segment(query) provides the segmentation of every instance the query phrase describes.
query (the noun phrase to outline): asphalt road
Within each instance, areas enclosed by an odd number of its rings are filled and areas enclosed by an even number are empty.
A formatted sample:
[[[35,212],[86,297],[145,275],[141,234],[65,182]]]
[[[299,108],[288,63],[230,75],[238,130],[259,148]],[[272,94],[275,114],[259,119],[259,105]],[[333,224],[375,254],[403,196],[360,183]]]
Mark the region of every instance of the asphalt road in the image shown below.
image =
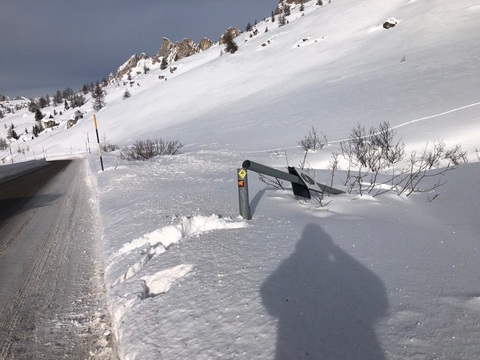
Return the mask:
[[[115,359],[112,342],[103,275],[103,266],[97,210],[94,193],[94,187],[90,185],[85,160],[71,161],[58,161],[24,176],[0,185],[0,359]]]

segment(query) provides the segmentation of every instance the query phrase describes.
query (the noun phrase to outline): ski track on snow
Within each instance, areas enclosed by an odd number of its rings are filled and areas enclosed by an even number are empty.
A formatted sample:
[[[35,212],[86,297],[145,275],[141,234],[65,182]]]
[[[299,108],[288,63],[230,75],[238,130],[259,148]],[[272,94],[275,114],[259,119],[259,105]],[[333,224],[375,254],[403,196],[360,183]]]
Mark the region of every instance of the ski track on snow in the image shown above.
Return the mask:
[[[463,110],[480,105],[480,102],[476,102],[471,104],[452,109],[444,112],[419,118],[412,120],[407,121],[401,124],[391,127],[391,129],[396,129],[413,124],[414,123],[439,117]],[[257,153],[272,152],[280,150],[276,148],[274,149],[267,149],[250,151],[246,152],[252,154]],[[341,139],[339,140],[333,140],[328,142],[329,144],[338,143],[350,140],[348,139]],[[285,147],[281,149],[284,150],[298,148],[301,146],[297,145],[295,146]]]

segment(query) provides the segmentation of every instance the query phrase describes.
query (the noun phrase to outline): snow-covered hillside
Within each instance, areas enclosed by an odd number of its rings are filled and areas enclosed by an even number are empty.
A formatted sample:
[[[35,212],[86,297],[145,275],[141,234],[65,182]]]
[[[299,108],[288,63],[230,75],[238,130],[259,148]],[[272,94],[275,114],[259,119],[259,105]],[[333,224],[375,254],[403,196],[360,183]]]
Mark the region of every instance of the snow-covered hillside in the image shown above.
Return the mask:
[[[224,53],[221,45],[171,64],[178,69],[172,73],[153,64],[147,74],[135,74],[133,86],[122,81],[106,86],[106,107],[95,113],[89,100],[83,107],[84,118],[67,131],[66,122],[74,110],[65,111],[57,118],[61,125],[32,140],[11,145],[15,160],[85,153],[87,133],[94,156],[88,156],[98,189],[105,246],[105,276],[120,356],[126,359],[471,359],[480,357],[480,305],[478,219],[480,130],[479,59],[480,7],[475,0],[442,1],[396,0],[333,0],[322,7],[308,0],[302,13],[299,5],[293,7],[287,25],[280,27],[269,18],[257,24],[258,34],[244,33],[235,39],[240,49],[234,54]],[[355,192],[329,197],[320,208],[318,202],[294,199],[289,187],[284,192],[259,181],[253,172],[249,172],[253,221],[238,218],[236,170],[247,159],[281,169],[301,163],[304,154],[298,144],[313,126],[326,135],[329,146],[306,157],[320,183],[330,178],[330,159],[357,124],[370,128],[387,120],[405,144],[406,157],[397,167],[407,166],[411,152],[421,153],[437,140],[449,147],[460,145],[470,161],[433,179],[425,179],[424,188],[432,191],[406,196],[391,192],[375,197]],[[117,152],[105,154],[103,173],[95,153],[93,115],[97,116],[100,134],[121,147],[146,138],[178,139],[185,144],[180,155],[158,157],[144,163],[120,160]],[[0,137],[4,137],[6,123],[21,129],[34,125],[33,114],[21,109],[0,119]],[[342,164],[333,185],[344,190],[346,167]],[[398,24],[387,30],[381,26],[391,18]],[[8,149],[0,157],[10,162]],[[132,97],[122,99],[127,88]],[[17,147],[29,149],[18,154]]]
[[[435,1],[429,2],[397,0],[388,2],[374,1],[365,2],[339,1],[320,7],[314,1],[306,2],[304,16],[295,8],[289,18],[290,23],[280,28],[268,18],[257,25],[258,35],[251,37],[246,32],[235,40],[241,47],[237,53],[220,55],[224,47],[218,45],[200,54],[184,59],[174,64],[177,69],[173,74],[168,69],[161,71],[157,63],[148,74],[132,72],[136,85],[107,86],[106,107],[97,114],[101,133],[105,133],[111,141],[122,145],[154,135],[177,138],[186,143],[219,143],[232,148],[244,147],[246,134],[250,149],[259,150],[292,146],[314,125],[326,134],[329,140],[345,139],[355,124],[371,125],[387,120],[395,127],[427,116],[422,125],[422,134],[414,134],[405,126],[398,131],[408,144],[421,144],[430,126],[447,125],[440,135],[449,144],[457,143],[457,137],[475,133],[475,121],[461,128],[456,125],[457,111],[431,118],[432,116],[477,103],[476,90],[479,81],[474,64],[477,53],[475,43],[478,30],[478,5],[468,1]],[[67,134],[57,131],[36,142],[49,151],[57,153],[84,150],[85,134],[92,131],[92,110],[90,101],[81,109],[86,112],[85,121]],[[385,20],[394,17],[399,25],[388,30],[381,28]],[[1,122],[18,122],[21,131],[26,122],[7,115]],[[121,100],[126,87],[132,94],[132,98]],[[474,139],[469,139],[469,150],[476,145]],[[158,79],[158,75],[165,75],[168,81]],[[27,113],[29,120],[33,124],[33,114]],[[471,107],[462,113],[475,112]],[[64,113],[63,121],[72,114]],[[462,134],[452,130],[453,124]]]

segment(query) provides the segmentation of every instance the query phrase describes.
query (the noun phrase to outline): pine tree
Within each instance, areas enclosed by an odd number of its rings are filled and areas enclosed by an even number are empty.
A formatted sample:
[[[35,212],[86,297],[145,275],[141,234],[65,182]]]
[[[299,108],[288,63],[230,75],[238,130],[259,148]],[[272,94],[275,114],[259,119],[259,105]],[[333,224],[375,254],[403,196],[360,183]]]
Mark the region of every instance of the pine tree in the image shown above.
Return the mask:
[[[63,99],[69,99],[74,93],[74,91],[69,87],[68,87],[63,91],[62,95]]]
[[[44,130],[43,125],[39,121],[37,125],[36,123],[32,128],[32,134],[36,137]]]
[[[232,54],[236,52],[238,50],[238,46],[234,40],[233,32],[229,31],[226,31],[223,37],[225,45],[225,50],[228,52]]]
[[[38,108],[38,106],[36,102],[32,99],[30,99],[30,101],[28,105],[28,110],[31,112],[35,113]]]
[[[15,132],[13,124],[8,128],[7,133],[7,139],[11,139],[12,138],[16,140],[19,138],[16,132]]]
[[[127,90],[129,89],[126,89],[123,95],[123,99],[126,99],[130,97],[131,95],[129,91]]]
[[[8,145],[6,140],[2,138],[0,138],[0,150],[4,150],[8,149]]]
[[[93,107],[95,111],[98,111],[104,107],[105,105],[104,99],[106,94],[105,92],[100,85],[98,81],[92,93],[93,103]]]
[[[63,98],[62,97],[62,92],[61,94],[60,90],[57,90],[53,97],[53,105],[56,106],[59,104],[61,104]]]
[[[37,121],[41,121],[44,117],[45,116],[41,113],[40,109],[37,109],[35,113],[35,120]]]
[[[161,63],[160,65],[160,69],[162,70],[164,70],[168,67],[168,63],[165,57],[162,57]]]
[[[85,98],[83,94],[81,93],[77,93],[79,94],[73,95],[71,102],[71,107],[75,108],[76,107],[81,107],[85,102]]]
[[[44,108],[49,105],[46,98],[42,97],[40,97],[38,101],[38,105],[39,103],[40,108]]]

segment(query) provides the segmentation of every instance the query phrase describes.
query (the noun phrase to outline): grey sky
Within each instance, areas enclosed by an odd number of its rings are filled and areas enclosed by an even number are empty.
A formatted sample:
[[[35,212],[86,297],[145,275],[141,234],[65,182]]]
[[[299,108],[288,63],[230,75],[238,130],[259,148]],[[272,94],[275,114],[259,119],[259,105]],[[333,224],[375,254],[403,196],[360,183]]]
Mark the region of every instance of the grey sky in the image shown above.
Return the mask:
[[[188,37],[196,42],[205,36],[216,42],[227,26],[238,27],[244,30],[248,22],[253,23],[269,16],[279,0],[0,0],[0,94],[11,96],[20,95],[30,97],[45,95],[70,87],[77,92],[83,84],[100,80],[113,72],[134,53],[146,52],[152,57],[159,49],[163,36],[174,42]]]

